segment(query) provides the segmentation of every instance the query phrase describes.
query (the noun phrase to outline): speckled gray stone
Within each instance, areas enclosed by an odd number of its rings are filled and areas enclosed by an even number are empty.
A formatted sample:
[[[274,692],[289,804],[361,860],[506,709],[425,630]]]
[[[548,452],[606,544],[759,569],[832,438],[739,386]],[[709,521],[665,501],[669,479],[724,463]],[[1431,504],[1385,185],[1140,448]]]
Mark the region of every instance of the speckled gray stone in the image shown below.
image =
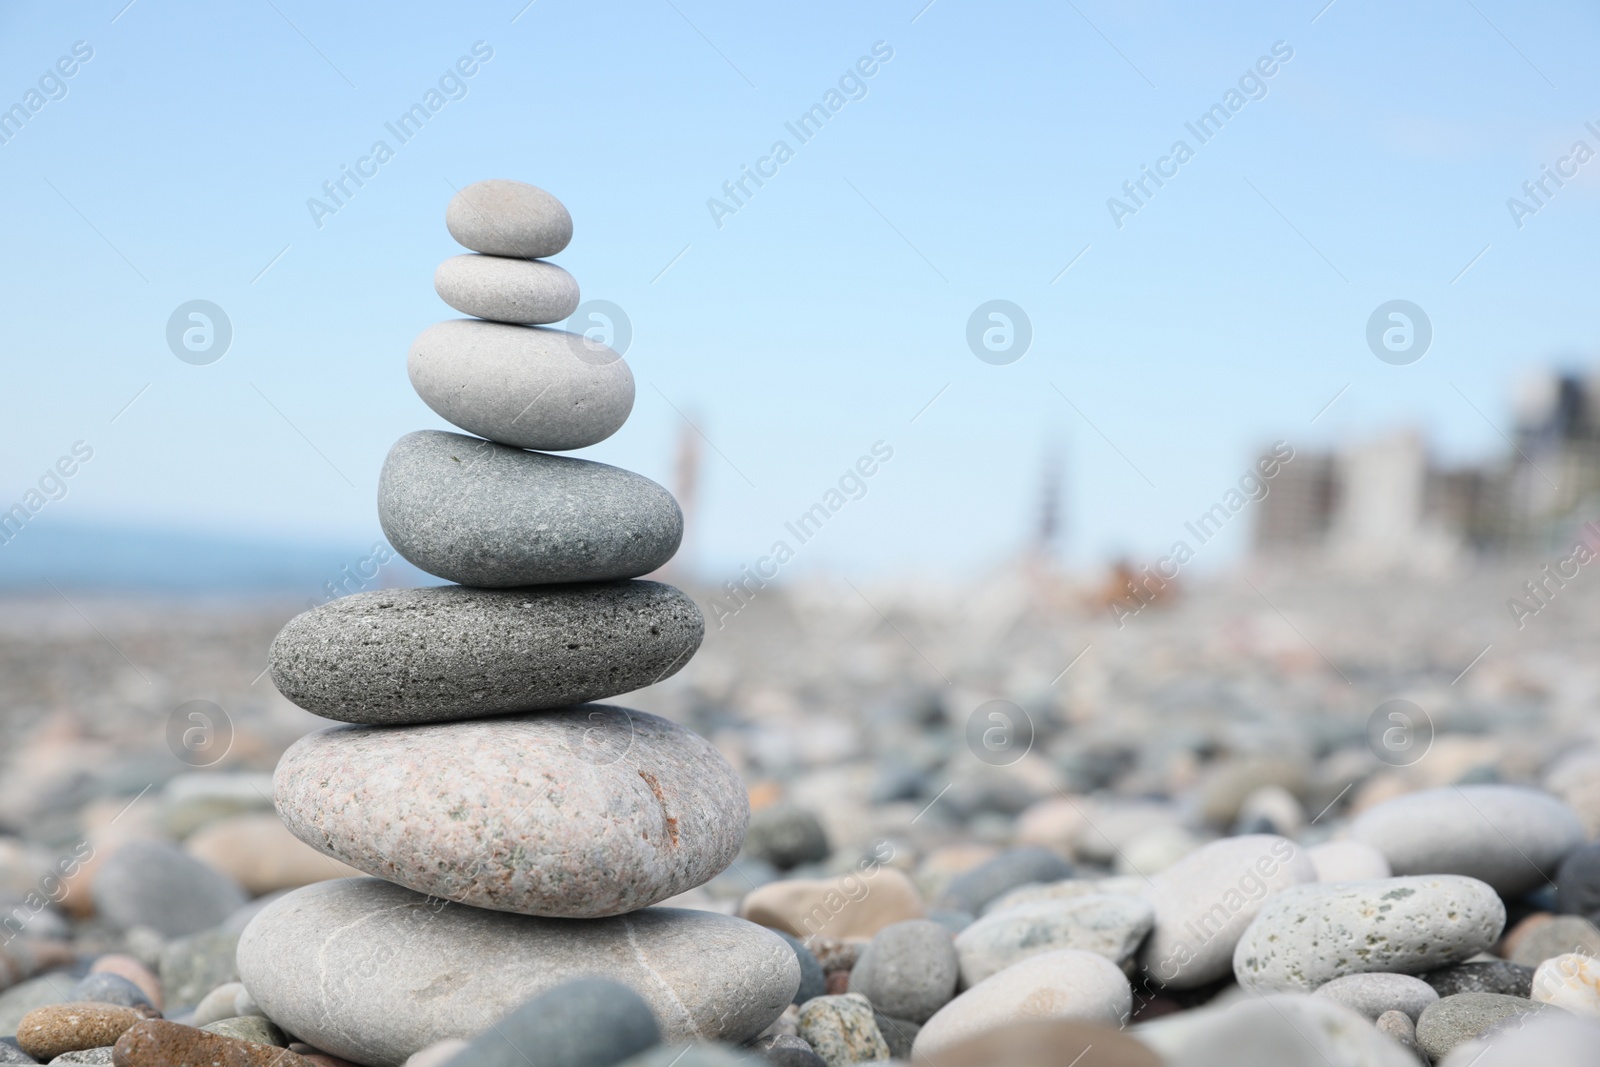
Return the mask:
[[[1373,972],[1418,974],[1472,957],[1497,941],[1505,922],[1504,903],[1486,883],[1459,875],[1405,877],[1363,882],[1301,885],[1270,898],[1241,938],[1234,953],[1234,974],[1240,985],[1260,992],[1307,992],[1343,975]]]
[[[1428,1007],[1417,1021],[1416,1040],[1421,1049],[1436,1060],[1442,1058],[1457,1045],[1480,1036],[1497,1024],[1509,1018],[1561,1010],[1521,998],[1491,993],[1462,993],[1443,998]]]
[[[106,1065],[114,1063],[114,1046],[106,1046],[97,1048],[64,1053],[49,1061],[51,1067],[58,1065]]]
[[[683,533],[681,510],[669,492],[644,476],[593,461],[531,452],[442,431],[420,431],[401,438],[389,452],[379,479],[378,512],[382,528],[396,551],[424,571],[469,586],[500,588],[632,578],[659,568],[675,554]]]
[[[239,979],[235,958],[240,934],[219,930],[208,931],[170,942],[161,953],[158,970],[164,996],[166,1014],[171,1018],[194,1007],[214,988]]]
[[[383,728],[339,726],[302,737],[285,752],[274,775],[275,802],[286,826],[304,842],[369,874],[460,904],[550,917],[583,918],[623,914],[697,887],[726,867],[739,852],[748,818],[747,794],[741,778],[708,741],[666,719],[609,705],[588,705],[545,712],[446,724]]]
[[[762,1032],[789,1005],[800,977],[794,954],[782,940],[756,925],[710,912],[654,908],[615,918],[579,921],[532,918],[450,904],[374,879],[349,879],[319,883],[293,892],[262,911],[246,930],[237,953],[244,984],[271,1018],[300,1040],[338,1056],[379,1067],[398,1065],[416,1051],[450,1037],[476,1037],[523,1002],[581,975],[606,977],[629,986],[649,1004],[667,1041],[712,1040],[743,1042]]]
[[[891,1017],[921,1024],[954,997],[959,976],[958,955],[948,929],[938,923],[923,919],[893,923],[878,931],[859,956],[849,978],[849,991],[865,995],[877,1010]]]
[[[1415,1021],[1411,1016],[1400,1010],[1388,1010],[1379,1015],[1374,1024],[1377,1029],[1417,1057],[1419,1063],[1424,1062],[1423,1057],[1415,1038]]]
[[[849,994],[814,998],[800,1009],[799,1035],[829,1067],[846,1067],[853,1064],[889,1060],[889,1049],[877,1027],[872,1005],[862,994]]]
[[[95,873],[90,892],[99,916],[112,928],[124,931],[136,926],[147,926],[168,937],[187,935],[215,926],[248,900],[243,890],[228,876],[194,858],[174,844],[158,841],[133,841],[113,851]]]
[[[287,1047],[288,1040],[283,1031],[267,1018],[257,1015],[226,1018],[202,1025],[199,1029],[244,1041],[277,1047]]]
[[[940,910],[957,910],[978,914],[987,902],[1021,885],[1032,883],[1050,883],[1071,877],[1073,870],[1069,863],[1051,850],[1039,847],[1024,847],[1007,851],[973,869],[957,876],[946,886],[937,903]]]
[[[1488,992],[1530,998],[1535,969],[1500,960],[1463,963],[1442,968],[1421,975],[1442,997],[1465,992]]]
[[[480,437],[519,447],[559,452],[589,446],[610,437],[628,418],[636,395],[632,372],[619,354],[585,335],[554,329],[470,320],[448,320],[426,328],[412,344],[407,363],[411,384],[424,402],[445,420]]]
[[[1209,1007],[1171,1014],[1135,1028],[1132,1034],[1161,1055],[1164,1067],[1419,1067],[1416,1057],[1353,1011],[1331,1001],[1304,994],[1275,994],[1267,996],[1248,996],[1220,1009]]]
[[[573,224],[569,212],[557,198],[539,187],[509,179],[486,179],[465,186],[450,200],[446,210],[446,227],[456,241],[474,251],[494,255],[527,258],[539,258],[558,254],[572,240]]]
[[[1119,965],[1132,957],[1155,922],[1152,904],[1141,897],[1114,895],[1091,895],[1070,899],[1035,901],[988,913],[957,934],[954,944],[959,958],[962,988],[969,988],[1002,969],[1029,956],[1058,949],[1079,949],[1096,953]]]
[[[1395,875],[1450,873],[1469,876],[1487,883],[1504,896],[1513,898],[1544,884],[1567,855],[1586,841],[1583,823],[1569,806],[1546,792],[1522,787],[1503,785],[1450,786],[1403,795],[1366,810],[1351,823],[1350,837],[1374,846],[1386,856]]]
[[[571,315],[580,302],[579,286],[571,274],[555,264],[541,261],[481,255],[458,255],[443,261],[435,271],[434,286],[441,299],[458,311],[492,321],[516,324],[543,324],[561,321]]]
[[[357,593],[296,616],[277,635],[269,655],[274,684],[284,696],[315,714],[345,722],[391,724],[444,721],[565,706],[617,695],[653,684],[679,671],[699,646],[705,627],[696,604],[673,587],[644,580],[614,583],[510,590],[483,590],[452,586]]]
[[[1318,986],[1313,995],[1335,1001],[1372,1020],[1376,1020],[1387,1011],[1400,1010],[1414,1021],[1428,1005],[1439,999],[1439,994],[1425,981],[1412,975],[1393,973],[1363,973],[1344,976]]]
[[[474,1039],[470,1045],[449,1061],[448,1067],[529,1067],[529,1063],[587,1067],[608,1067],[660,1043],[660,1030],[648,1004],[628,986],[608,979],[588,977],[571,980],[531,999]]]

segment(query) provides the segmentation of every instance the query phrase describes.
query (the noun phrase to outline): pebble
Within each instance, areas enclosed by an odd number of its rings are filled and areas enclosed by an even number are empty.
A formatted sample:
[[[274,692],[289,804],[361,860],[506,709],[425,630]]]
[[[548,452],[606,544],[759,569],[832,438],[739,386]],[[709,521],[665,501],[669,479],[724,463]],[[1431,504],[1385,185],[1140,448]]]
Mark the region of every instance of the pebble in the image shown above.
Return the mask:
[[[1143,969],[1153,979],[1171,989],[1193,989],[1214,981],[1232,972],[1234,947],[1263,906],[1276,893],[1316,879],[1314,867],[1302,850],[1291,841],[1271,835],[1250,835],[1213,841],[1151,878],[1145,894],[1154,910],[1154,924],[1139,957]]]
[[[769,863],[782,872],[803,864],[824,861],[832,853],[826,831],[814,813],[796,805],[779,803],[752,812],[745,843],[745,853]]]
[[[452,720],[573,705],[642,688],[676,673],[699,646],[705,624],[693,600],[671,587],[646,580],[572,587],[492,591],[451,586],[356,593],[295,617],[279,633],[270,650],[273,681],[284,696],[317,715],[339,721],[388,725]],[[606,737],[593,755],[604,759],[604,744],[622,741]]]
[[[1025,847],[1004,852],[973,869],[958,875],[947,884],[938,902],[940,909],[957,910],[978,914],[988,902],[1019,886],[1032,883],[1047,883],[1069,878],[1074,874],[1071,864],[1049,849],[1040,847]]]
[[[49,1061],[52,1066],[68,1064],[105,1065],[114,1063],[114,1046],[101,1047],[65,1053]]]
[[[164,1020],[145,1020],[127,1030],[115,1045],[115,1063],[120,1067],[261,1067],[307,1067],[308,1061],[295,1053],[278,1047],[249,1043]]]
[[[17,1043],[22,1050],[36,1059],[47,1060],[68,1052],[113,1045],[124,1032],[144,1018],[141,1014],[130,1008],[112,1005],[80,1002],[46,1006],[35,1009],[21,1019],[16,1030]]]
[[[163,1006],[163,993],[159,979],[154,971],[128,954],[109,953],[98,957],[90,967],[90,975],[106,974],[122,978],[137,986],[150,1003],[159,1009]],[[96,999],[91,996],[83,999]]]
[[[1433,789],[1401,796],[1364,811],[1349,827],[1352,838],[1371,844],[1384,854],[1395,874],[1459,874],[1479,879],[1510,899],[1543,885],[1567,855],[1585,842],[1584,826],[1568,805],[1543,791],[1509,785],[1471,785]]]
[[[799,1023],[799,1037],[810,1045],[815,1055],[830,1067],[847,1067],[854,1064],[890,1059],[890,1051],[876,1025],[872,1005],[864,995],[848,993],[844,995],[816,997],[801,1008]]]
[[[434,275],[434,286],[438,296],[453,308],[466,314],[501,323],[524,324],[543,324],[557,322],[569,317],[580,303],[579,286],[571,274],[553,263],[487,255],[468,255],[451,256],[440,264]]]
[[[1376,1020],[1388,1011],[1400,1011],[1414,1021],[1428,1005],[1439,1000],[1439,993],[1428,983],[1412,975],[1395,973],[1358,973],[1336,978],[1317,987],[1312,995],[1339,1003],[1368,1019]]]
[[[1529,928],[1512,943],[1508,957],[1511,962],[1526,967],[1536,967],[1546,960],[1567,953],[1581,953],[1591,956],[1600,956],[1600,931],[1589,919],[1575,915],[1557,915]]]
[[[248,900],[244,892],[232,879],[186,854],[180,847],[164,841],[130,841],[111,853],[95,873],[91,893],[98,913],[111,928],[124,931],[136,926],[149,926],[168,938],[192,934],[215,926]]]
[[[1600,843],[1590,843],[1574,850],[1563,861],[1555,877],[1558,907],[1561,912],[1592,917],[1600,916]]]
[[[506,446],[557,452],[589,447],[611,437],[627,420],[635,401],[636,383],[628,364],[613,350],[580,334],[549,328],[456,319],[429,326],[414,340],[407,359],[410,382],[421,399],[441,418],[469,433]]]
[[[1324,883],[1377,880],[1392,877],[1393,873],[1385,856],[1373,846],[1361,841],[1342,840],[1326,842],[1306,849],[1306,853],[1316,871],[1317,880]]]
[[[764,1061],[723,1045],[703,1044],[685,1046],[663,1045],[634,1056],[620,1063],[616,1067],[765,1067]]]
[[[1540,963],[1534,975],[1530,992],[1532,1001],[1551,1004],[1579,1015],[1600,1017],[1600,961],[1588,954],[1570,953],[1549,958]]]
[[[746,792],[740,777],[708,741],[664,718],[606,705],[588,705],[536,714],[397,728],[336,727],[304,736],[279,761],[274,792],[283,821],[299,838],[376,877],[462,904],[548,917],[590,918],[631,912],[700,885],[727,866],[739,851],[748,815]]]
[[[939,1056],[936,1067],[1163,1067],[1160,1057],[1146,1046],[1133,1038],[1101,1027],[1074,1021],[1043,1020],[1018,1022],[1001,1029],[990,1031],[948,1047]]]
[[[184,841],[184,848],[192,856],[229,876],[254,897],[329,879],[356,876],[359,872],[317,851],[294,837],[275,813],[235,815],[211,823]]]
[[[571,241],[573,227],[571,216],[559,200],[541,188],[511,179],[485,179],[461,188],[446,206],[446,224],[448,231],[457,242],[474,251],[491,255],[527,258],[540,258],[557,254]]]
[[[1150,903],[1141,897],[1104,895],[1023,904],[985,915],[955,937],[954,946],[959,958],[962,987],[969,988],[1023,958],[1059,949],[1079,949],[1095,953],[1119,965],[1132,958],[1154,923],[1155,913]]]
[[[1202,1009],[1170,1016],[1136,1028],[1133,1035],[1163,1055],[1164,1067],[1418,1067],[1417,1059],[1363,1017],[1340,1004],[1308,995],[1289,993],[1247,997],[1224,1007]]]
[[[196,1006],[190,1024],[197,1027],[202,1027],[210,1023],[233,1017],[237,1014],[234,1009],[239,994],[245,991],[243,984],[236,981],[222,983],[204,995]]]
[[[1480,1037],[1490,1028],[1506,1019],[1531,1013],[1558,1010],[1526,999],[1499,994],[1471,992],[1447,996],[1426,1008],[1417,1022],[1416,1036],[1419,1047],[1435,1061],[1445,1056],[1458,1044]]]
[[[1528,1018],[1515,1018],[1505,1028],[1491,1027],[1486,1036],[1488,1040],[1464,1042],[1439,1063],[1439,1067],[1563,1067],[1594,1067],[1596,1046],[1600,1044],[1600,1024],[1559,1012],[1547,1012]]]
[[[609,977],[630,986],[648,1002],[667,1040],[714,1039],[741,1042],[760,1034],[790,1003],[799,982],[799,967],[789,946],[760,927],[715,913],[655,908],[620,917],[579,922],[528,917],[450,904],[372,878],[319,883],[296,891],[263,910],[245,931],[237,955],[244,983],[267,1014],[287,1031],[333,1054],[366,1063],[397,1063],[435,1041],[478,1034],[523,1002],[577,976]]]
[[[14,1043],[14,1038],[0,1037],[0,1064],[17,1064],[30,1065],[38,1063],[34,1059],[21,1051]]]
[[[450,581],[483,588],[509,588],[560,583],[611,581],[636,577],[660,568],[677,552],[683,533],[682,513],[669,491],[642,475],[591,460],[528,451],[444,431],[424,430],[405,435],[390,449],[379,477],[378,514],[383,530],[396,552],[422,570]]]
[[[235,960],[240,934],[214,930],[173,941],[163,950],[159,965],[159,972],[169,1015],[189,1009],[217,986],[240,979]]]
[[[1528,998],[1531,994],[1531,987],[1534,969],[1502,960],[1467,962],[1430,971],[1421,975],[1438,993],[1441,998],[1465,992],[1488,992]]]
[[[794,996],[793,1003],[798,1005],[825,993],[825,976],[821,964],[811,950],[797,938],[780,930],[772,931],[786,941],[794,952],[800,968],[800,984]]]
[[[64,1003],[69,999],[64,993],[75,985],[75,976],[66,972],[50,972],[16,984],[0,992],[0,1035],[14,1035],[22,1019],[30,1012],[41,1007]]]
[[[1239,941],[1234,954],[1234,973],[1241,986],[1263,992],[1285,991],[1306,992],[1343,975],[1373,972],[1417,974],[1467,960],[1496,942],[1505,923],[1505,906],[1489,885],[1472,878],[1454,875],[1402,877],[1369,882],[1302,885],[1270,899]]]
[[[203,827],[217,820],[250,812],[270,812],[270,774],[235,772],[222,774],[210,772],[189,772],[175,776],[166,783],[160,795],[160,822],[164,830],[175,839],[183,840]]]
[[[1383,1012],[1379,1015],[1374,1024],[1380,1033],[1387,1035],[1416,1057],[1419,1062],[1423,1062],[1423,1055],[1416,1041],[1415,1019],[1403,1011],[1395,1009]]]
[[[1131,990],[1127,979],[1118,967],[1097,954],[1067,948],[1030,957],[994,975],[953,999],[925,1023],[914,1044],[915,1058],[936,1058],[949,1047],[983,1032],[1031,1019],[1071,1019],[1120,1027],[1131,1011]]]
[[[769,1067],[825,1067],[824,1061],[820,1059],[806,1042],[797,1036],[782,1034],[759,1038],[746,1047]]]
[[[910,1020],[893,1018],[874,1008],[874,1019],[878,1030],[889,1050],[892,1059],[909,1061],[912,1056],[912,1050],[917,1035],[920,1031],[921,1024]]]
[[[877,1010],[894,1019],[921,1024],[954,997],[960,975],[957,948],[947,929],[934,921],[922,919],[895,923],[880,929],[860,955],[849,973],[849,991],[865,995]]]
[[[1290,757],[1275,755],[1245,755],[1221,762],[1209,771],[1196,796],[1197,811],[1207,823],[1219,827],[1231,826],[1236,822],[1247,799],[1263,787],[1276,786],[1292,794],[1304,793],[1306,783],[1306,771],[1303,762]]]
[[[750,892],[740,903],[739,916],[752,922],[786,932],[811,944],[814,938],[870,938],[891,923],[925,917],[921,896],[907,875],[893,868],[878,868],[868,873],[853,873],[829,879],[788,879],[767,884]]]
[[[1037,883],[1024,885],[993,899],[984,906],[983,913],[987,914],[1022,904],[1073,899],[1091,895],[1141,896],[1150,883],[1144,876],[1132,875],[1103,878],[1076,878],[1047,883]]]
[[[659,1044],[662,1035],[649,1005],[628,986],[606,978],[580,978],[568,981],[530,999],[473,1040],[451,1063],[459,1067],[527,1067],[528,1063],[560,1065],[564,1067],[608,1067]]]
[[[1244,800],[1235,819],[1235,833],[1270,833],[1286,836],[1297,835],[1306,825],[1307,813],[1293,793],[1279,785],[1264,785],[1252,791]]]
[[[190,1023],[205,1031],[256,1044],[284,1047],[288,1046],[288,1038],[274,1023],[262,1016],[228,1017],[204,1024]]]
[[[101,972],[88,974],[72,988],[68,998],[70,1002],[94,1002],[132,1008],[144,1008],[153,1011],[157,1010],[149,995],[135,983],[117,974]]]

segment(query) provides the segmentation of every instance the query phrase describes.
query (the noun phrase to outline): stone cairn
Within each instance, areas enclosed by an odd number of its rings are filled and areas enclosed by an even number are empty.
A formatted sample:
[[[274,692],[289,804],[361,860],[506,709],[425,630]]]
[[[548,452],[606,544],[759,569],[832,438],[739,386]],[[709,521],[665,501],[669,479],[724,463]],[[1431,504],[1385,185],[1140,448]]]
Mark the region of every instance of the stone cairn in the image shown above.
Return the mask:
[[[286,751],[275,772],[275,803],[284,822],[305,843],[374,877],[316,883],[271,903],[244,930],[237,957],[242,980],[262,1009],[284,1029],[316,1047],[364,1064],[397,1064],[432,1042],[482,1034],[526,1000],[581,975],[609,978],[639,992],[668,1040],[747,1041],[777,1018],[799,987],[799,962],[785,941],[758,926],[726,915],[651,906],[706,882],[730,865],[742,845],[750,814],[743,782],[709,742],[663,718],[594,702],[649,685],[681,669],[704,637],[697,606],[674,587],[638,579],[670,560],[682,538],[682,515],[671,494],[647,478],[602,463],[550,454],[596,444],[619,430],[634,404],[634,378],[619,354],[583,336],[541,326],[570,317],[580,300],[576,280],[546,258],[564,250],[572,235],[571,215],[550,193],[517,181],[487,180],[464,188],[447,206],[448,232],[473,253],[444,260],[434,277],[438,295],[471,318],[440,322],[421,333],[409,352],[409,380],[429,407],[465,433],[419,430],[394,444],[380,473],[379,519],[392,545],[406,560],[456,585],[354,594],[294,617],[274,640],[270,666],[277,689],[304,709],[347,724],[307,735]]]

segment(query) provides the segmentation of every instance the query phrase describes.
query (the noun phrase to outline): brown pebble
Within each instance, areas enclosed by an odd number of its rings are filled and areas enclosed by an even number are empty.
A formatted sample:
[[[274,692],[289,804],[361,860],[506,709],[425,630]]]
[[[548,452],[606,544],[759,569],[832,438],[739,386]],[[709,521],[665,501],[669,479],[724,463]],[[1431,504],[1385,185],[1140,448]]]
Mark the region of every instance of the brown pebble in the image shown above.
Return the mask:
[[[132,956],[118,953],[113,953],[98,957],[90,968],[90,973],[109,973],[126,979],[138,987],[157,1008],[162,1008],[164,1004],[161,982],[154,972]]]
[[[18,1024],[16,1038],[23,1051],[38,1060],[47,1061],[65,1053],[112,1045],[127,1030],[142,1020],[142,1016],[130,1008],[89,1002],[79,1002],[46,1006],[29,1011]]]
[[[112,1058],[115,1067],[310,1067],[307,1059],[286,1049],[238,1040],[164,1020],[144,1020],[131,1028],[116,1042]]]

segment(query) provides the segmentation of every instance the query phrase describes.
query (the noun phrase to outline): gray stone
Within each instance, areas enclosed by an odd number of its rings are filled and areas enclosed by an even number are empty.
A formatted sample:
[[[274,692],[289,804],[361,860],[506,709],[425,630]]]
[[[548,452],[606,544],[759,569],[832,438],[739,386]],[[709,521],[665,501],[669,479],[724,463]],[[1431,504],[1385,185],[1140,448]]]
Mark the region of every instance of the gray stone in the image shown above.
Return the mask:
[[[800,983],[792,1003],[799,1004],[826,993],[826,979],[820,963],[810,949],[797,938],[781,930],[772,931],[789,943],[795,954],[800,968]]]
[[[801,1008],[798,1034],[829,1067],[847,1067],[852,1064],[888,1060],[890,1055],[889,1049],[877,1027],[871,1003],[858,993],[814,998]]]
[[[1500,960],[1462,963],[1427,972],[1420,976],[1431,985],[1441,998],[1464,992],[1487,992],[1530,998],[1535,969]]]
[[[1574,811],[1563,802],[1543,791],[1508,785],[1449,786],[1403,795],[1364,811],[1350,826],[1351,837],[1374,846],[1387,857],[1394,874],[1459,874],[1479,879],[1511,899],[1543,885],[1568,854],[1585,843],[1585,828]]]
[[[210,1023],[234,1017],[242,1013],[235,1012],[235,1005],[239,993],[244,992],[242,982],[226,982],[207,992],[195,1007],[194,1016],[190,1025],[202,1027]]]
[[[38,1063],[33,1058],[22,1052],[11,1037],[0,1037],[0,1064],[13,1065],[32,1065]]]
[[[318,715],[339,721],[388,725],[445,721],[574,705],[639,689],[669,677],[687,663],[703,638],[704,622],[694,602],[673,587],[652,582],[632,581],[571,587],[489,591],[455,586],[377,591],[342,598],[292,618],[272,642],[272,680],[285,697]]]
[[[90,892],[100,917],[114,929],[124,931],[136,926],[149,926],[168,938],[192,934],[214,927],[248,899],[245,893],[231,878],[194,858],[174,844],[157,841],[132,841],[113,851],[95,873]]]
[[[1439,1067],[1587,1067],[1593,1067],[1597,1058],[1595,1049],[1600,1048],[1600,1021],[1572,1016],[1562,1012],[1547,1012],[1531,1017],[1512,1017],[1507,1023],[1491,1026],[1481,1041],[1465,1041],[1439,1063]]]
[[[338,1056],[381,1067],[398,1064],[422,1048],[450,1037],[475,1037],[525,1001],[576,977],[597,976],[617,980],[639,992],[656,1016],[666,1040],[708,1039],[742,1042],[762,1032],[789,1005],[799,981],[799,967],[789,946],[766,930],[738,919],[707,912],[654,908],[615,918],[581,921],[542,919],[449,904],[373,878],[323,882],[297,890],[262,912],[245,931],[238,952],[240,971],[252,996],[275,1022],[303,1041]]]
[[[240,934],[218,931],[209,931],[171,942],[163,950],[158,967],[168,1018],[175,1018],[178,1013],[196,1006],[206,994],[219,986],[240,979],[234,956],[240,939]]]
[[[820,821],[812,812],[791,804],[779,803],[753,812],[745,847],[747,853],[772,864],[781,871],[806,863],[820,862],[828,858],[831,850],[826,833]]]
[[[1154,923],[1154,909],[1148,901],[1139,897],[1116,895],[1089,896],[1027,903],[988,913],[958,934],[953,943],[959,958],[962,987],[968,988],[1019,960],[1055,949],[1080,949],[1096,953],[1119,965],[1133,957]]]
[[[0,1035],[15,1035],[22,1018],[36,1008],[68,1002],[76,977],[67,972],[54,971],[18,983],[0,992]]]
[[[1419,1063],[1426,1063],[1426,1059],[1416,1042],[1415,1031],[1415,1021],[1411,1016],[1400,1010],[1388,1010],[1379,1015],[1374,1024],[1378,1031],[1388,1036],[1416,1057]]]
[[[1302,849],[1287,839],[1270,835],[1249,835],[1210,842],[1152,877],[1145,895],[1155,910],[1155,923],[1139,955],[1146,976],[1171,989],[1191,989],[1208,984],[1232,972],[1234,948],[1265,903],[1289,887],[1315,881],[1315,868]]]
[[[1562,861],[1555,878],[1558,906],[1561,912],[1592,917],[1600,915],[1600,843],[1591,843],[1574,850]]]
[[[1440,998],[1438,992],[1425,981],[1412,975],[1392,973],[1359,973],[1334,979],[1316,988],[1313,995],[1342,1004],[1368,1019],[1376,1020],[1388,1011],[1401,1011],[1414,1022],[1426,1007]]]
[[[306,843],[371,875],[457,903],[547,917],[588,918],[622,914],[666,899],[702,884],[730,863],[739,850],[748,816],[747,792],[740,777],[708,741],[664,718],[607,705],[586,706],[456,723],[388,728],[336,727],[302,737],[281,757],[275,777],[275,800],[286,827]]]
[[[938,907],[943,910],[957,910],[978,914],[989,901],[1023,884],[1058,881],[1072,876],[1071,864],[1052,851],[1041,847],[1026,847],[1007,851],[981,865],[954,878],[945,888],[938,902]]]
[[[1301,885],[1269,899],[1239,941],[1234,954],[1234,973],[1241,986],[1261,992],[1308,992],[1329,981],[1350,974],[1377,972],[1419,974],[1466,960],[1495,943],[1505,923],[1505,904],[1486,883],[1460,875],[1403,877],[1365,882]]]
[[[244,1041],[277,1047],[287,1047],[288,1039],[280,1028],[267,1018],[257,1015],[226,1018],[198,1026],[199,1029]]]
[[[930,920],[907,920],[886,926],[877,932],[858,958],[849,976],[849,991],[865,995],[877,1010],[891,1017],[922,1024],[955,996],[959,974],[957,949],[947,928]]]
[[[586,335],[550,328],[521,326],[475,320],[448,320],[425,329],[413,343],[408,356],[408,374],[415,391],[434,412],[461,429],[504,445],[562,452],[595,444],[613,435],[628,418],[635,400],[635,380],[628,365],[617,352]]]
[[[491,321],[515,324],[543,324],[557,322],[569,317],[580,303],[579,286],[571,274],[555,264],[541,261],[481,255],[457,255],[442,262],[435,272],[434,287],[441,299],[458,311]]]
[[[564,983],[529,1000],[471,1042],[469,1046],[450,1061],[451,1067],[526,1067],[530,1062],[564,1065],[568,1067],[609,1067],[659,1044],[662,1035],[648,1004],[628,986],[606,978],[580,978]]]
[[[64,1053],[49,1061],[51,1067],[58,1065],[83,1064],[90,1065],[106,1065],[114,1063],[114,1046],[106,1046],[97,1048]]]
[[[891,1057],[896,1060],[910,1061],[915,1040],[921,1028],[921,1024],[904,1019],[897,1019],[884,1014],[880,1011],[874,1011],[874,1020],[881,1035],[889,1049]]]
[[[769,1067],[827,1067],[804,1040],[796,1036],[785,1034],[775,1034],[759,1038],[747,1045],[746,1049]]]
[[[446,208],[446,226],[452,237],[466,248],[485,254],[526,258],[539,258],[554,255],[563,250],[571,240],[573,227],[571,216],[560,201],[545,190],[523,182],[507,179],[485,179],[459,189]]]
[[[379,479],[378,512],[382,528],[397,552],[424,571],[455,582],[487,589],[632,578],[653,571],[671,559],[682,538],[682,513],[670,493],[644,476],[594,461],[533,452],[442,431],[420,431],[403,436],[390,450]]]
[[[1278,994],[1262,997],[1252,996],[1223,1008],[1207,1008],[1167,1016],[1132,1030],[1134,1036],[1161,1054],[1166,1067],[1419,1067],[1413,1055],[1358,1014],[1332,1001],[1303,994]]]
[[[959,933],[975,921],[975,916],[969,912],[957,910],[942,909],[930,911],[927,919],[942,926],[953,935]]]
[[[766,1061],[725,1045],[700,1043],[692,1045],[661,1045],[623,1061],[618,1067],[768,1067]]]
[[[1521,998],[1491,993],[1462,993],[1442,998],[1424,1010],[1417,1022],[1416,1037],[1419,1048],[1436,1060],[1442,1058],[1461,1043],[1481,1037],[1493,1026],[1511,1018],[1561,1010]]]
[[[126,1007],[154,1008],[153,1004],[145,993],[131,981],[117,974],[105,973],[90,973],[73,986],[67,1000],[75,1002],[83,1001],[109,1004]]]
[[[1575,915],[1556,915],[1528,929],[1513,940],[1508,938],[1513,945],[1509,958],[1512,963],[1526,967],[1536,967],[1545,960],[1568,953],[1579,953],[1600,959],[1600,931],[1589,919]]]

